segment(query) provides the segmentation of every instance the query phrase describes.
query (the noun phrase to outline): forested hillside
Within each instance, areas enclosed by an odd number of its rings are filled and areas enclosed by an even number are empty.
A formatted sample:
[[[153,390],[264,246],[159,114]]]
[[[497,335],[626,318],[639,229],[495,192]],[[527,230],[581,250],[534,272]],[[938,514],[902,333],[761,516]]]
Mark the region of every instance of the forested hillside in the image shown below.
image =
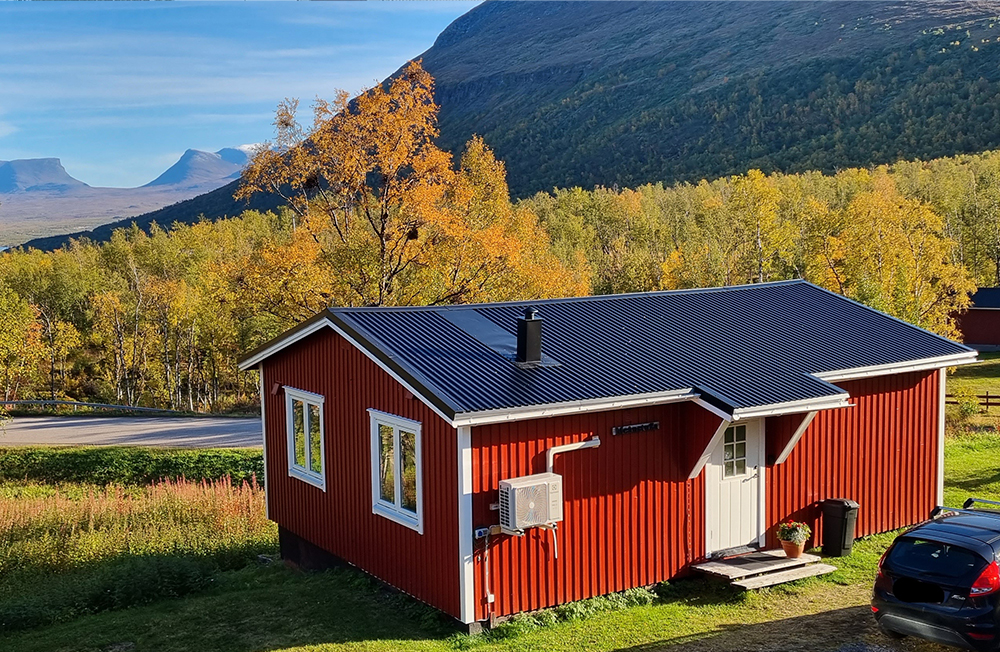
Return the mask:
[[[453,150],[476,132],[507,162],[511,191],[519,197],[556,187],[621,186],[712,178],[758,168],[766,172],[825,171],[918,158],[927,159],[1000,147],[1000,7],[993,2],[601,2],[557,3],[487,2],[455,21],[423,56],[424,67],[436,77],[442,147]]]
[[[954,315],[965,307],[976,285],[1000,284],[1000,151],[837,171],[766,174],[756,169],[710,181],[646,184],[630,189],[565,189],[511,202],[504,166],[480,137],[471,138],[457,158],[438,147],[432,77],[413,63],[399,77],[350,101],[345,94],[317,106],[312,127],[300,125],[293,99],[279,105],[273,148],[261,150],[247,167],[237,195],[242,199],[278,193],[286,207],[276,214],[249,211],[240,217],[162,230],[118,229],[107,243],[77,241],[56,251],[16,250],[0,254],[0,390],[5,399],[54,396],[215,411],[256,401],[253,373],[237,371],[236,357],[328,306],[433,305],[742,284],[801,278],[943,335],[955,336]]]

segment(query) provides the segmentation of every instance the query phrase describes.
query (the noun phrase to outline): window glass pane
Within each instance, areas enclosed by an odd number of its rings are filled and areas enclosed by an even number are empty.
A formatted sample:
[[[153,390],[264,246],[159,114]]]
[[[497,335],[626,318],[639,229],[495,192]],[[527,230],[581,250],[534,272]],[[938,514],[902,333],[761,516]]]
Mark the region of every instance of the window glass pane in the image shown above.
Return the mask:
[[[735,446],[735,456],[738,458],[746,458],[746,443],[737,443]]]
[[[416,434],[400,429],[399,439],[400,445],[401,481],[401,507],[415,514],[417,510],[417,504],[416,493],[417,489],[416,478]]]
[[[724,447],[724,460],[732,460],[734,456],[733,444],[725,444]]]
[[[378,424],[379,440],[379,474],[380,498],[395,505],[395,488],[394,434],[394,430],[390,425]]]
[[[744,459],[740,459],[735,462],[735,475],[741,475],[745,474],[746,470],[746,463]]]
[[[733,428],[728,428],[725,432],[724,437],[725,443],[732,443],[734,440],[734,433]]]
[[[726,461],[724,469],[724,477],[730,477],[734,475],[734,463],[730,461]]]
[[[746,437],[746,428],[747,427],[743,426],[736,427],[735,437],[736,441],[745,441]]]
[[[308,408],[309,412],[309,445],[310,449],[309,458],[309,467],[311,471],[318,473],[322,473],[321,436],[321,424],[320,407],[317,405],[309,404]]]
[[[305,468],[306,464],[305,421],[304,423],[304,407],[301,401],[293,399],[292,402],[293,411],[292,418],[293,432],[294,458],[293,462],[295,466]]]

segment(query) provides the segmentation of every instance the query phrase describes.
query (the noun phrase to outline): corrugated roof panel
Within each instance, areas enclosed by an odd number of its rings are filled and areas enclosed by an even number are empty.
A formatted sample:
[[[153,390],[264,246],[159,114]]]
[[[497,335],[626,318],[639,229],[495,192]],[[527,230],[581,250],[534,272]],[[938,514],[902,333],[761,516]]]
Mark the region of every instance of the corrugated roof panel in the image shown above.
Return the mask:
[[[987,288],[979,288],[971,297],[971,308],[980,308],[995,309],[1000,308],[1000,287],[991,287]]]
[[[841,390],[809,374],[905,362],[962,353],[970,349],[801,281],[737,287],[448,307],[331,309],[333,314],[457,413],[698,388],[718,392],[732,402],[735,409],[832,396]],[[500,329],[515,339],[517,320],[526,306],[535,306],[543,320],[543,352],[560,363],[556,366],[523,369],[480,339],[496,342]],[[466,331],[482,317],[493,323],[489,335],[479,339]],[[450,311],[476,311],[476,319],[448,317]]]

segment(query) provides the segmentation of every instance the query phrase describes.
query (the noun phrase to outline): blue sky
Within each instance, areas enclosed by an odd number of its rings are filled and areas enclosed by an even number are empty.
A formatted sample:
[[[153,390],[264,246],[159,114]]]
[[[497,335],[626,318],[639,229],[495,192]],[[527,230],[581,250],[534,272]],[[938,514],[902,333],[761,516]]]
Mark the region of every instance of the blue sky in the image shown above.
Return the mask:
[[[306,106],[316,97],[333,98],[336,88],[356,92],[379,81],[428,48],[448,23],[475,6],[475,2],[439,2],[69,3],[0,3],[0,160],[57,156],[71,175],[93,186],[138,186],[155,178],[189,148],[213,151],[222,148],[270,139],[274,108],[283,97],[298,97]]]

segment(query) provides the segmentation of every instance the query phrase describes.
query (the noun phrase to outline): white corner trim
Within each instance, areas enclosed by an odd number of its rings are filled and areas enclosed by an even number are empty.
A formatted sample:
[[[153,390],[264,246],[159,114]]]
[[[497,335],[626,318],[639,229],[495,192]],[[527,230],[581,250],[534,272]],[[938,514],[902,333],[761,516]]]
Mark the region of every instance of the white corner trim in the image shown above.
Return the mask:
[[[956,354],[931,358],[920,360],[832,371],[811,374],[815,377],[828,382],[833,382],[851,380],[875,376],[905,373],[949,367],[972,363],[976,361],[977,351],[969,351]]]
[[[284,386],[285,403],[287,459],[288,475],[320,489],[325,492],[326,488],[325,427],[325,419],[324,396],[288,386]],[[318,405],[320,413],[320,459],[321,471],[317,473],[307,468],[299,467],[295,463],[293,411],[292,406],[293,399],[303,403],[303,424],[306,437],[304,444],[306,448],[307,466],[311,450],[309,442],[309,420],[308,405]]]
[[[522,408],[504,409],[459,413],[451,422],[454,427],[475,426],[588,412],[614,410],[647,405],[672,403],[695,399],[698,395],[691,388],[619,397],[592,399],[527,406]]]
[[[732,422],[725,419],[723,419],[715,432],[707,444],[701,456],[690,473],[687,479],[694,479],[698,476],[709,461],[714,450],[722,439],[726,430]]]
[[[457,429],[458,507],[459,561],[460,617],[461,623],[470,624],[475,621],[475,571],[473,541],[473,492],[471,426],[464,426]]]
[[[269,497],[269,484],[267,480],[268,459],[267,452],[268,445],[265,412],[265,405],[266,401],[264,375],[264,365],[262,361],[258,365],[260,400],[262,447],[263,479],[262,479],[264,490],[265,512],[265,517],[270,520]]]
[[[767,518],[766,466],[766,419],[760,419],[758,423],[759,433],[758,465],[757,470],[758,494],[758,534],[757,543],[760,548],[764,549],[766,542]]]
[[[422,535],[424,531],[422,440],[422,423],[410,419],[368,408],[370,422],[372,513],[414,530]],[[399,433],[403,429],[415,434],[416,494],[416,515],[401,507],[402,485]],[[382,424],[393,427],[393,473],[398,474],[394,478],[394,499],[392,504],[381,498],[379,482],[379,468],[380,460],[378,427]]]
[[[944,367],[939,370],[939,393],[937,447],[936,505],[944,505],[944,480],[945,448],[945,417],[946,395],[946,379],[947,371]]]
[[[785,462],[799,441],[806,430],[818,413],[818,411],[811,411],[806,413],[796,430],[794,432],[785,446],[774,462],[775,465],[781,464]]]

